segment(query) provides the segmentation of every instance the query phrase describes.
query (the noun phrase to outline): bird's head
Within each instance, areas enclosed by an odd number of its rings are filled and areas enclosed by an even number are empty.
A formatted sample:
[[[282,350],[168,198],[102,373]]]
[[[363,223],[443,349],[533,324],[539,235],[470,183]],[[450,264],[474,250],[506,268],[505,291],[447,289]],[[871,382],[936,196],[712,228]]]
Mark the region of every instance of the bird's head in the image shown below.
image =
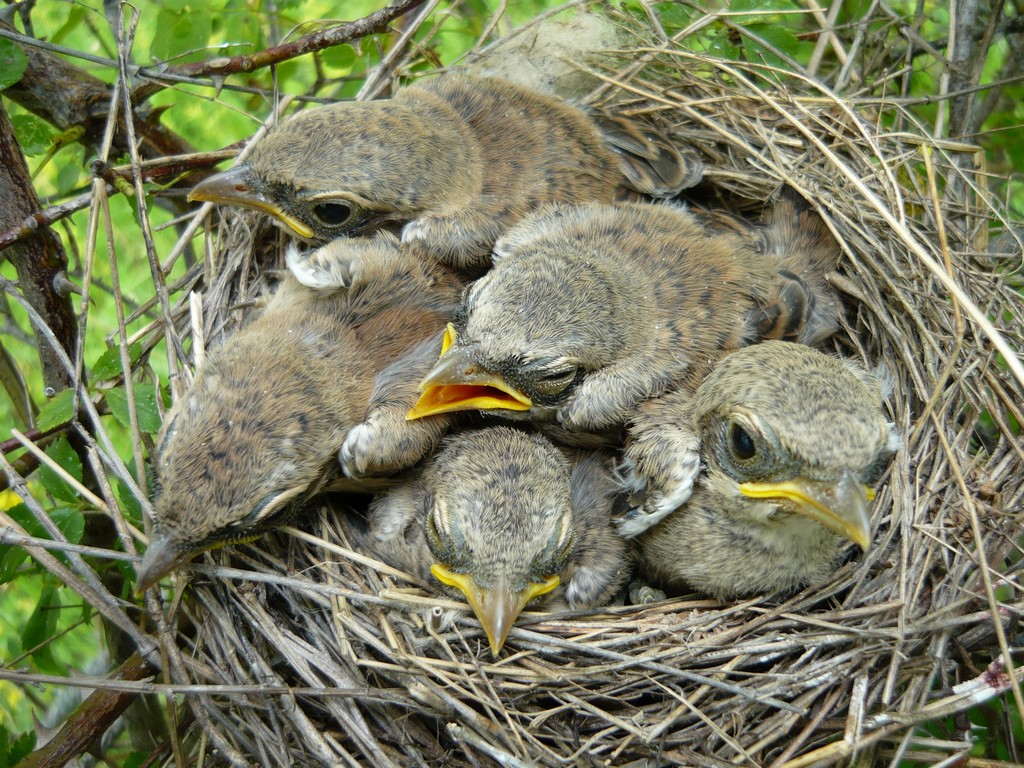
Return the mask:
[[[801,345],[772,341],[744,348],[724,358],[702,384],[695,398],[709,483],[731,502],[731,512],[770,530],[789,524],[789,531],[813,531],[819,525],[868,549],[871,537],[868,503],[875,493],[871,488],[898,444],[894,428],[882,415],[882,392],[878,382],[844,362]]]
[[[365,235],[381,229],[394,229],[448,199],[465,174],[466,154],[444,124],[388,100],[373,102],[345,102],[304,110],[272,129],[255,145],[246,160],[195,185],[188,200],[240,206],[267,214],[290,235],[319,246],[339,237]]]
[[[567,403],[586,376],[612,363],[629,350],[637,327],[637,314],[643,311],[621,279],[597,253],[561,248],[526,249],[498,260],[488,274],[469,287],[454,322],[448,327],[439,361],[419,385],[423,394],[409,414],[409,418],[460,410],[494,411],[502,417],[535,421],[553,420],[556,411]]]
[[[424,535],[434,560],[431,571],[439,581],[466,598],[485,630],[493,655],[497,656],[516,617],[531,602],[555,590],[569,564],[574,542],[570,471],[564,459],[545,438],[502,426],[458,434],[448,439],[424,473]]]
[[[312,385],[298,351],[276,353],[267,347],[267,338],[246,328],[212,353],[188,394],[179,400],[168,414],[158,442],[153,464],[157,483],[151,539],[138,574],[136,590],[139,594],[171,571],[206,550],[253,539],[284,522],[320,475],[344,433],[327,407],[319,408],[310,396]]]

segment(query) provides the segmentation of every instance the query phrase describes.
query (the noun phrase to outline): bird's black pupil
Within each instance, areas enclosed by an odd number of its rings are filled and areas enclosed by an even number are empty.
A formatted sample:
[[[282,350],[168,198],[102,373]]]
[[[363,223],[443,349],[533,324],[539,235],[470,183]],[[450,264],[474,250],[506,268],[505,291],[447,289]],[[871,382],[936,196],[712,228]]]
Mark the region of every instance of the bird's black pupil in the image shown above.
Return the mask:
[[[349,219],[352,210],[351,206],[341,203],[323,203],[316,205],[313,209],[314,214],[326,225],[339,225],[344,223]]]
[[[756,452],[754,441],[748,431],[738,424],[733,424],[730,431],[730,440],[732,451],[737,458],[745,460],[753,457]]]

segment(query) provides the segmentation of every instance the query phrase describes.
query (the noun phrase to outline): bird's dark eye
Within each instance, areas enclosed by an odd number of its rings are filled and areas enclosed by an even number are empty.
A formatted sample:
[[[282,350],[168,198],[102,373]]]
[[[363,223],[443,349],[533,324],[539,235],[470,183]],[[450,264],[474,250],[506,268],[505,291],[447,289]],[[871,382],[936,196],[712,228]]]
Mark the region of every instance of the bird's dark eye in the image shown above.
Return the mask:
[[[746,461],[752,459],[756,453],[756,447],[754,439],[751,435],[744,427],[739,424],[734,422],[730,427],[729,432],[729,446],[732,453],[735,458]]]
[[[557,370],[546,372],[536,377],[533,383],[533,387],[539,395],[557,395],[564,391],[575,380],[578,370],[576,366],[572,366],[568,368],[561,368]]]
[[[312,213],[321,223],[327,226],[339,226],[348,222],[352,217],[356,207],[348,203],[334,201],[318,203],[312,207]]]

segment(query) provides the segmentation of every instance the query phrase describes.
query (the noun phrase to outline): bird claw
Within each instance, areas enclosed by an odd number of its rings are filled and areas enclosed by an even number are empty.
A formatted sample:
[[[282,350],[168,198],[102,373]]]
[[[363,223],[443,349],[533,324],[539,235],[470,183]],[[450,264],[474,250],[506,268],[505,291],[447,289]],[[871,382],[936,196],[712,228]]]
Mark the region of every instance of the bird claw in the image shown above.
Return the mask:
[[[701,467],[699,454],[694,451],[684,451],[670,467],[664,467],[666,476],[658,483],[640,474],[638,465],[633,457],[627,457],[617,471],[620,485],[633,496],[641,498],[642,502],[631,508],[621,517],[615,521],[621,536],[631,539],[648,530],[686,502],[691,495]]]
[[[293,244],[286,250],[286,266],[296,279],[303,285],[315,290],[333,290],[349,288],[358,280],[359,259],[330,257],[333,251],[329,252],[327,247],[303,253]]]
[[[653,587],[641,579],[638,579],[631,582],[628,588],[629,597],[631,605],[648,605],[666,600],[667,598],[667,593],[660,589]]]
[[[349,430],[338,453],[338,461],[345,475],[352,479],[393,474],[411,466],[435,449],[447,425],[446,421],[443,428],[426,420],[422,423],[405,421],[405,409],[382,408],[372,409],[367,419]]]
[[[640,507],[630,508],[623,516],[615,520],[620,535],[626,538],[633,538],[647,531],[671,513],[676,507],[650,502],[665,498],[661,494],[656,494]]]
[[[570,432],[594,431],[615,424],[618,419],[618,414],[606,408],[595,399],[588,398],[585,393],[577,393],[574,400],[557,411],[557,418],[560,425]]]
[[[346,477],[356,479],[364,477],[368,474],[368,468],[372,454],[371,449],[375,441],[374,430],[370,423],[364,422],[349,430],[338,453],[338,461]]]

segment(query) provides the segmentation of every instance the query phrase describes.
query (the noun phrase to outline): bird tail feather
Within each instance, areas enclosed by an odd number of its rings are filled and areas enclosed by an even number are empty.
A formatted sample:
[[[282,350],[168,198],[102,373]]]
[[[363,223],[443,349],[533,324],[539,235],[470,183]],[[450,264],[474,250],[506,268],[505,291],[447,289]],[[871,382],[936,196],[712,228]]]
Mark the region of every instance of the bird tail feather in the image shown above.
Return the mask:
[[[835,332],[839,325],[839,299],[826,278],[838,265],[840,248],[824,221],[793,192],[787,189],[766,215],[762,231],[764,249],[779,259],[777,276],[765,305],[757,310],[758,315],[752,319],[752,328],[760,339],[782,339],[812,345],[821,343]]]

